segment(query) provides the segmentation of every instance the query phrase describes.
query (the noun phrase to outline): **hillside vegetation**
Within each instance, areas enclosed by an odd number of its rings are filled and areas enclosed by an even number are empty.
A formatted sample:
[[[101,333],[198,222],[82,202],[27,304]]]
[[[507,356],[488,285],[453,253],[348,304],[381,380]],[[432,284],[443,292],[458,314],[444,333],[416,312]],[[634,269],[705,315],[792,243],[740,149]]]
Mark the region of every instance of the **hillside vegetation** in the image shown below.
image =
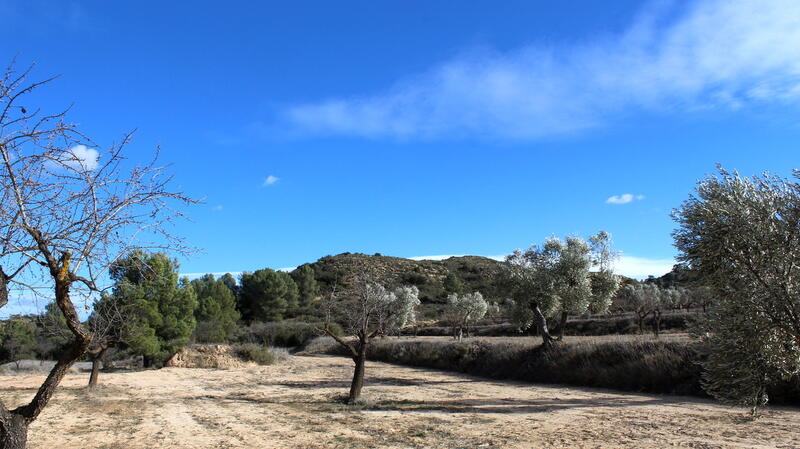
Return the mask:
[[[508,287],[504,286],[501,274],[505,262],[479,256],[470,256],[452,257],[441,261],[427,260],[415,260],[396,257],[384,256],[379,254],[371,255],[356,253],[344,253],[334,256],[327,256],[307,265],[314,270],[316,280],[320,285],[322,294],[330,291],[334,285],[343,283],[353,273],[370,273],[374,281],[384,285],[414,285],[420,290],[419,296],[423,303],[444,303],[448,293],[479,291],[488,298],[499,299],[508,295],[509,291]]]

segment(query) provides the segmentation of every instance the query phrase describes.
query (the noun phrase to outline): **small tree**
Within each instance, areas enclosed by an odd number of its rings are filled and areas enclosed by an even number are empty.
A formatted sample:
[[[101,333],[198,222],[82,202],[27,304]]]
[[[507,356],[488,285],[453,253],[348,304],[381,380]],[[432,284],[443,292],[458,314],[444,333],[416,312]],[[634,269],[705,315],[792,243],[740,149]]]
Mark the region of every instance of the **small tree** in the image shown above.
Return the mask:
[[[695,193],[672,214],[680,226],[673,234],[676,246],[680,252],[679,259],[698,272],[703,282],[712,288],[715,300],[700,328],[707,354],[703,384],[706,391],[720,400],[751,407],[754,415],[767,400],[766,387],[772,380],[797,374],[800,370],[800,278],[796,274],[800,261],[800,183],[769,174],[746,178],[719,168],[719,175],[706,178],[698,186]],[[794,179],[800,179],[800,171],[794,170]]]
[[[171,259],[164,253],[149,253],[142,251],[135,251],[118,260],[110,269],[112,279],[115,281],[113,294],[118,302],[118,306],[127,317],[130,328],[126,339],[131,350],[145,356],[146,364],[160,366],[173,354],[188,343],[196,325],[194,314],[197,304],[195,292],[187,279],[179,279],[177,260]]]
[[[644,321],[653,311],[653,300],[656,296],[654,292],[658,287],[653,284],[638,284],[634,285],[627,285],[621,292],[621,298],[623,302],[623,309],[632,311],[635,314],[640,335],[644,333]]]
[[[301,313],[308,313],[314,300],[316,299],[319,294],[319,286],[316,280],[314,270],[310,265],[305,264],[292,271],[291,276],[297,286],[299,293],[299,309]]]
[[[270,269],[264,269],[249,273],[244,273],[241,278],[239,301],[239,309],[244,320],[248,322],[261,321],[280,321],[297,311],[299,294],[297,286],[290,275]]]
[[[518,250],[508,257],[510,279],[515,291],[516,319],[521,328],[526,328],[534,323],[543,339],[543,345],[548,346],[556,339],[561,339],[569,314],[583,314],[588,310],[598,313],[606,312],[619,286],[619,278],[613,273],[612,262],[617,255],[610,250],[612,236],[601,230],[587,242],[578,237],[568,237],[563,241],[555,237],[548,239],[542,247],[534,246],[525,251]],[[560,312],[559,335],[555,338],[550,333],[545,319],[556,312]],[[593,267],[598,270],[594,273],[590,272]]]
[[[97,387],[99,377],[100,365],[104,362],[107,352],[113,348],[126,346],[130,335],[131,315],[130,310],[125,310],[122,306],[120,299],[116,296],[104,294],[94,305],[92,313],[87,322],[92,338],[87,352],[92,363],[90,376],[87,388]]]
[[[215,279],[211,273],[190,282],[197,298],[197,307],[195,311],[196,326],[195,335],[196,340],[203,343],[214,342],[226,342],[237,328],[240,315],[236,308],[236,298],[231,290],[222,279]]]
[[[416,322],[416,309],[421,303],[419,297],[419,288],[413,286],[402,286],[395,288],[392,292],[391,301],[384,311],[384,316],[380,318],[381,336],[387,335],[396,330],[399,336],[401,330],[410,323]]]
[[[489,309],[489,305],[480,292],[476,292],[463,295],[452,294],[448,296],[448,300],[445,312],[447,318],[454,330],[453,337],[459,341],[463,339],[464,329],[468,330],[470,324],[474,323],[483,318]]]
[[[65,123],[65,113],[47,114],[25,103],[28,94],[53,79],[30,83],[26,81],[30,71],[16,72],[12,65],[0,77],[0,308],[7,303],[10,289],[21,289],[54,302],[65,319],[73,341],[62,353],[30,402],[12,410],[0,402],[0,449],[25,448],[28,427],[48,404],[57,387],[73,363],[85,354],[91,342],[91,334],[81,323],[72,298],[83,298],[87,304],[96,293],[103,290],[109,267],[124,253],[138,247],[154,247],[187,250],[180,241],[169,234],[164,224],[181,214],[173,207],[195,201],[168,188],[171,179],[154,159],[146,165],[133,165],[124,160],[124,149],[131,135],[125,135],[120,143],[102,152],[72,124]]]
[[[360,278],[352,281],[348,289],[337,293],[335,288],[326,302],[326,324],[322,330],[348,351],[355,364],[354,373],[347,401],[348,404],[354,404],[359,400],[363,386],[367,349],[372,339],[379,334],[405,324],[409,319],[414,317],[414,309],[419,303],[414,287],[406,287],[400,290],[404,298],[399,298],[395,293],[389,292],[381,285],[368,278]],[[331,325],[332,317],[337,312],[343,318],[345,331],[352,336],[354,340],[345,340],[334,331]]]

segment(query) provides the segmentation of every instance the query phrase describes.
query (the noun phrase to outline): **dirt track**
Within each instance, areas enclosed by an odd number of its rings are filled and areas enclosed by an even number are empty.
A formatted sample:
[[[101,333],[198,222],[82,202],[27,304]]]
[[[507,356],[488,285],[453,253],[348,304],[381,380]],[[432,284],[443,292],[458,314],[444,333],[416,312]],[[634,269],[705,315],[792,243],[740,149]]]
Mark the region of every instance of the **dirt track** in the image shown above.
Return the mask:
[[[292,357],[278,365],[237,370],[214,370],[171,368],[135,373],[102,374],[100,380],[104,387],[90,394],[82,390],[87,374],[70,374],[52,403],[30,429],[30,448],[363,448],[380,447],[403,448],[602,448],[727,447],[800,448],[800,409],[772,408],[757,422],[746,421],[744,411],[693,398],[654,396],[484,380],[455,374],[376,363],[368,363],[365,406],[350,409],[334,400],[347,391],[353,363],[341,357]],[[4,402],[12,407],[32,395],[42,376],[2,376],[0,382]]]

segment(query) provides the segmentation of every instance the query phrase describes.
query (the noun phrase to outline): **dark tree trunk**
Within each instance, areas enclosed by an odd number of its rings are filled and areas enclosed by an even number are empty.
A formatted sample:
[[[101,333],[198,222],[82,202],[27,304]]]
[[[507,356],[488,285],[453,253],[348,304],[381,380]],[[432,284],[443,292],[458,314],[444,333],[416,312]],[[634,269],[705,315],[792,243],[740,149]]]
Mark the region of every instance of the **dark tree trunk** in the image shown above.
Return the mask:
[[[354,358],[355,366],[353,379],[352,381],[348,399],[348,404],[355,404],[360,397],[364,381],[367,342],[362,340],[359,345],[358,352]]]
[[[71,254],[67,252],[63,253],[58,263],[53,260],[47,247],[39,240],[39,245],[43,253],[48,257],[51,273],[55,280],[55,302],[65,317],[69,328],[76,338],[70,348],[63,353],[40,387],[32,400],[26,405],[10,411],[0,402],[0,449],[25,449],[26,443],[28,426],[36,419],[52,397],[56,389],[70,367],[87,351],[91,338],[82,325],[69,295],[71,283],[69,265]]]
[[[537,303],[531,303],[531,309],[533,312],[534,318],[534,322],[543,340],[543,345],[547,350],[551,347],[554,339],[550,334],[547,325],[546,319],[539,307]]]
[[[0,266],[0,307],[5,306],[8,302],[8,277]]]
[[[655,312],[654,315],[654,334],[657,339],[659,337],[661,320],[661,312]]]
[[[92,365],[91,372],[88,385],[88,388],[92,388],[96,387],[98,382],[99,372],[102,362],[102,360],[106,352],[110,348],[106,347],[100,347],[94,354],[93,352],[91,357]]]
[[[562,312],[560,319],[556,340],[560,341],[563,340],[564,332],[568,317],[568,316],[567,312]]]
[[[637,319],[640,336],[644,334],[643,328],[644,316],[640,315],[642,314],[637,314]]]
[[[97,384],[99,372],[100,362],[99,358],[94,358],[92,361],[92,365],[91,372],[88,385],[89,388],[94,388]]]
[[[3,409],[1,413],[3,418],[0,418],[0,449],[25,449],[27,441],[27,432],[28,424],[22,415]]]

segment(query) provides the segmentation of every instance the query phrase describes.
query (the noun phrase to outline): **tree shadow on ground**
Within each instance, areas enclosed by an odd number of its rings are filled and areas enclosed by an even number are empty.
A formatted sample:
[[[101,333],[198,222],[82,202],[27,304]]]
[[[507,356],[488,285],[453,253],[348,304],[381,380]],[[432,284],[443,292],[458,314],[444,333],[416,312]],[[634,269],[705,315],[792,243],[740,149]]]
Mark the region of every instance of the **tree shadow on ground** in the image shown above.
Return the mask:
[[[568,409],[608,407],[620,408],[662,404],[663,400],[657,398],[645,400],[632,400],[625,398],[604,398],[591,400],[577,399],[550,399],[528,400],[497,398],[466,398],[464,399],[420,401],[412,400],[390,400],[378,401],[373,403],[367,402],[360,408],[365,411],[389,411],[422,412],[471,413],[529,413],[534,414]]]

